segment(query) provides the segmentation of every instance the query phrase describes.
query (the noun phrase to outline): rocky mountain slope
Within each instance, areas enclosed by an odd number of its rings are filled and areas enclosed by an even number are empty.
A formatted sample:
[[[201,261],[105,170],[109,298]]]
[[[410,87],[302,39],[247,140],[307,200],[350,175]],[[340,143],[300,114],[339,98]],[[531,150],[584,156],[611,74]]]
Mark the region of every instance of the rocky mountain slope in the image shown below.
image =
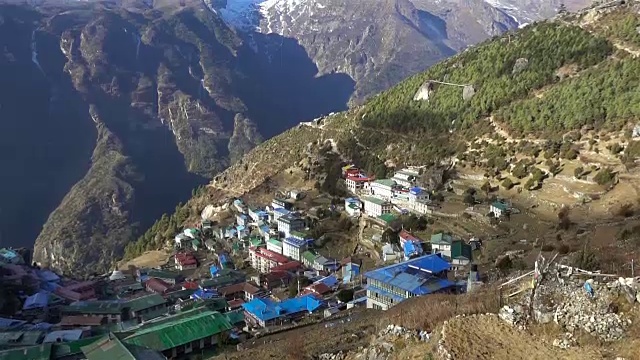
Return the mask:
[[[0,166],[8,170],[0,182],[0,244],[29,247],[36,237],[35,259],[66,271],[105,271],[124,246],[159,216],[187,198],[190,191],[230,165],[257,144],[306,119],[346,108],[349,99],[359,99],[381,90],[451,54],[485,38],[519,25],[509,16],[484,2],[473,0],[462,2],[381,1],[373,5],[331,0],[312,2],[252,1],[141,0],[77,1],[72,0],[0,0],[0,76],[12,85],[0,88],[0,143],[6,156],[0,158]],[[259,29],[238,25],[239,14],[243,22]]]
[[[636,161],[640,155],[636,119],[640,116],[635,85],[640,78],[640,62],[637,51],[640,46],[638,2],[605,8],[598,8],[536,24],[491,40],[440,63],[348,111],[305,123],[265,142],[244,156],[241,165],[233,166],[215,178],[206,191],[192,199],[183,209],[198,217],[205,205],[225,202],[231,197],[248,193],[283,174],[299,169],[311,171],[321,155],[319,149],[333,148],[343,159],[353,161],[367,171],[383,176],[394,168],[406,165],[447,164],[457,169],[460,186],[480,187],[485,181],[502,196],[548,211],[539,215],[557,222],[556,210],[562,207],[572,208],[572,216],[587,223],[616,219],[622,208],[633,212],[637,204],[630,200],[639,192],[639,175]],[[415,101],[417,93],[425,96]]]
[[[500,2],[477,0],[456,0],[434,1],[412,0],[357,1],[325,0],[228,0],[218,6],[211,4],[228,23],[241,30],[244,35],[250,38],[256,32],[264,34],[276,34],[295,39],[303,46],[322,74],[338,72],[347,74],[357,83],[352,98],[356,102],[379,92],[449,56],[481,41],[532,21],[556,15],[559,2],[554,0],[537,2]],[[270,50],[275,62],[282,53],[277,44]],[[589,4],[588,0],[578,0],[572,4],[578,6]]]
[[[0,88],[0,143],[5,155],[0,160],[6,175],[0,179],[0,241],[1,245],[30,246],[36,237],[35,259],[65,271],[107,271],[113,259],[121,255],[123,247],[154,219],[174,208],[176,203],[187,198],[195,187],[205,182],[262,140],[294,125],[299,118],[311,118],[346,106],[351,80],[339,75],[319,75],[300,47],[286,40],[291,54],[298,54],[287,62],[288,67],[271,71],[269,59],[254,51],[215,14],[199,1],[186,1],[184,8],[175,2],[155,2],[154,7],[142,1],[114,3],[55,1],[40,1],[37,9],[24,5],[0,5],[0,76],[8,85]],[[344,92],[327,90],[342,86]]]

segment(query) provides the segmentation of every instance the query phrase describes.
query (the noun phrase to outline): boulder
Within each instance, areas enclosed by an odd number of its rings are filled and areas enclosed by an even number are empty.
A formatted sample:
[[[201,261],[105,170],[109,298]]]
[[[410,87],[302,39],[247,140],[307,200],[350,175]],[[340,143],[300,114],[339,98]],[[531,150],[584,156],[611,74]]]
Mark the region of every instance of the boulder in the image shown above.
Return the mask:
[[[203,210],[201,214],[202,221],[210,218],[214,216],[216,208],[212,205],[207,205]]]

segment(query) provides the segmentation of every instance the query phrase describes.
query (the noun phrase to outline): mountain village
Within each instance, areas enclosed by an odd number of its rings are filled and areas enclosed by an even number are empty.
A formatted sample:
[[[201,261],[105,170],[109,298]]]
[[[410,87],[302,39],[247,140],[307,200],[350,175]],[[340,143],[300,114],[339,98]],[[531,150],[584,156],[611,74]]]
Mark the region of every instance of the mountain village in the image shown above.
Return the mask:
[[[463,240],[444,233],[434,234],[428,242],[399,227],[398,217],[409,212],[422,216],[438,210],[429,190],[415,185],[420,171],[412,168],[400,170],[390,179],[373,179],[351,164],[343,168],[343,182],[352,194],[340,203],[306,210],[298,204],[307,194],[294,190],[281,194],[263,207],[252,207],[239,198],[224,206],[234,215],[224,223],[206,218],[174,236],[172,260],[158,268],[139,268],[132,266],[80,282],[31,264],[30,253],[11,249],[2,249],[0,260],[3,280],[28,290],[21,293],[21,308],[14,318],[0,319],[0,359],[78,359],[100,359],[117,357],[123,359],[181,358],[196,354],[215,354],[226,347],[236,345],[241,349],[243,343],[264,335],[335,319],[350,321],[353,314],[365,308],[386,310],[409,298],[437,293],[459,294],[467,292],[480,284],[477,266],[473,265],[473,250],[482,245],[478,239]],[[319,216],[341,218],[353,223],[367,223],[382,234],[372,236],[382,249],[376,256],[355,251],[352,256],[333,258],[313,235],[314,224]],[[498,205],[492,206],[494,214],[504,209]],[[392,239],[387,238],[389,233],[398,234]]]

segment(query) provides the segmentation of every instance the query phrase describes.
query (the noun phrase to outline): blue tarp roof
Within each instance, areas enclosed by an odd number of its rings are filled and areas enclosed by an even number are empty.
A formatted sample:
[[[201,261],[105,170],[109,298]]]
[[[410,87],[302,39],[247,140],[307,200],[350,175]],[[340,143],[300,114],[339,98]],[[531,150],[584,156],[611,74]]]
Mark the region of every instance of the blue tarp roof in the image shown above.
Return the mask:
[[[450,269],[450,265],[437,254],[430,254],[407,261],[370,271],[364,274],[366,278],[374,279],[387,284],[398,287],[401,289],[418,294],[421,290],[418,288],[424,285],[433,278],[432,274],[437,274],[443,271]]]
[[[317,281],[317,283],[322,283],[328,286],[329,287],[333,287],[337,285],[338,285],[339,281],[338,280],[334,275],[330,275]]]
[[[37,273],[39,278],[45,281],[50,282],[55,282],[60,280],[59,276],[53,272],[49,270],[38,270]]]
[[[290,314],[298,313],[304,311],[312,312],[321,307],[322,301],[317,299],[312,295],[310,294],[299,297],[285,300],[281,302],[275,302],[267,298],[257,298],[249,302],[242,305],[245,310],[262,321],[268,321]]]
[[[195,291],[191,296],[192,299],[209,299],[214,298],[219,296],[219,295],[216,291],[207,289],[207,290],[202,289],[200,288]]]
[[[211,266],[210,267],[210,272],[212,277],[213,277],[219,272],[219,268],[213,265]]]
[[[416,195],[417,195],[421,194],[423,190],[419,187],[413,187],[410,189],[410,193]]]
[[[283,208],[277,208],[273,210],[275,211],[273,212],[277,212],[281,214],[286,215],[290,213],[290,211]]]
[[[241,232],[245,230],[245,226],[243,225],[238,225],[236,228],[238,232]]]
[[[48,304],[49,298],[49,294],[43,291],[42,291],[28,297],[25,301],[23,306],[23,310],[39,308],[45,308]]]
[[[408,241],[404,243],[404,252],[407,257],[414,255],[419,255],[423,253],[423,249],[414,243],[410,241]]]
[[[262,225],[261,227],[260,225],[260,230],[265,233],[269,233],[270,229],[268,225]]]

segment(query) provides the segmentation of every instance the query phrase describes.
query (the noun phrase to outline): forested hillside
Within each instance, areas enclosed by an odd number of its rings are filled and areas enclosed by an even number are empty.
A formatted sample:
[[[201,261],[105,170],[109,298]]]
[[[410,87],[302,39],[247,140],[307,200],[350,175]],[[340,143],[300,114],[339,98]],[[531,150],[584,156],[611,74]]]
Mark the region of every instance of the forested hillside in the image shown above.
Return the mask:
[[[517,100],[528,96],[531,91],[557,81],[556,71],[563,66],[571,64],[577,66],[579,71],[603,61],[613,50],[612,45],[603,38],[595,37],[579,27],[552,23],[542,23],[535,26],[527,27],[523,30],[480,45],[435,66],[428,71],[412,78],[377,97],[367,104],[367,116],[362,124],[372,127],[382,127],[401,132],[431,132],[435,129],[448,129],[452,122],[456,121],[456,128],[471,126],[480,118]],[[445,81],[450,83],[474,86],[475,94],[467,101],[463,100],[462,88],[435,84],[434,95],[427,101],[413,101],[413,95],[421,84],[430,80]],[[509,124],[521,130],[523,124],[514,121]]]

